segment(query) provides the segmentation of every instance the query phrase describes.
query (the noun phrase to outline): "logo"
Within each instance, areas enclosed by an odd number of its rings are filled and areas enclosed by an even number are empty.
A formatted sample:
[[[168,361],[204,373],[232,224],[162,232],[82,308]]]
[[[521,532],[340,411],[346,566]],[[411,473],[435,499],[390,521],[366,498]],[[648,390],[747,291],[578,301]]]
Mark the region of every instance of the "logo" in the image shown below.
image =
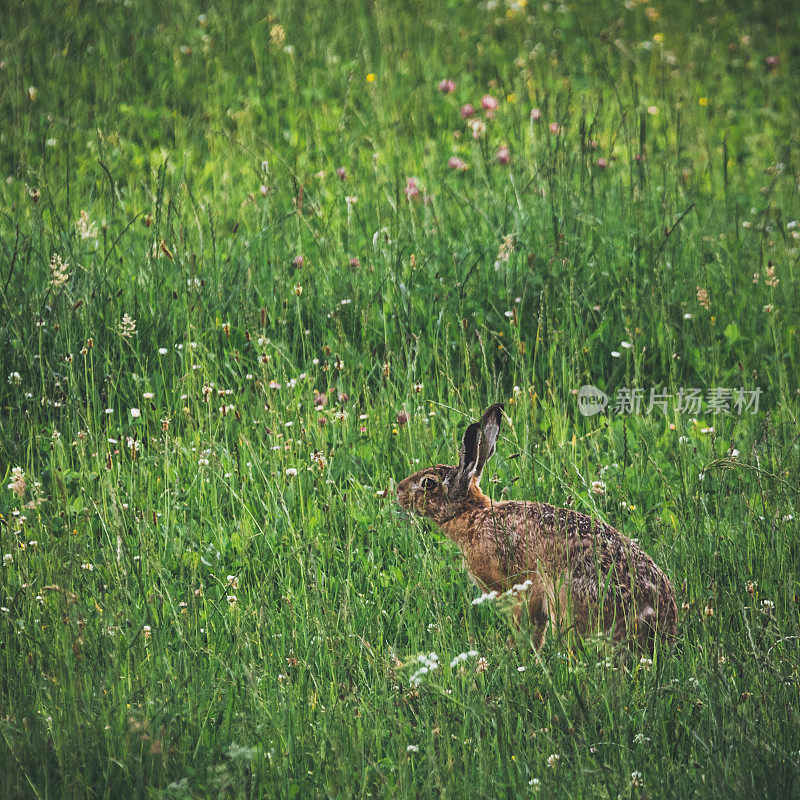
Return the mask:
[[[591,385],[582,385],[578,393],[578,408],[580,413],[584,416],[591,416],[601,412],[605,409],[608,404],[609,400],[608,396],[599,389]]]

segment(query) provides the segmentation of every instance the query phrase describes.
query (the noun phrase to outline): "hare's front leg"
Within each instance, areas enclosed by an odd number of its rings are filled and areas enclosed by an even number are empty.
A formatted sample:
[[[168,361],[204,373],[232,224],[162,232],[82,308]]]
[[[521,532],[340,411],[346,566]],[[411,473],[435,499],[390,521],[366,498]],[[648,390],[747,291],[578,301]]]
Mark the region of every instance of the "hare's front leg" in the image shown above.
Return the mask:
[[[527,605],[529,618],[534,627],[533,636],[533,641],[534,647],[537,651],[541,649],[545,636],[550,616],[545,592],[542,590],[532,592],[528,599]]]

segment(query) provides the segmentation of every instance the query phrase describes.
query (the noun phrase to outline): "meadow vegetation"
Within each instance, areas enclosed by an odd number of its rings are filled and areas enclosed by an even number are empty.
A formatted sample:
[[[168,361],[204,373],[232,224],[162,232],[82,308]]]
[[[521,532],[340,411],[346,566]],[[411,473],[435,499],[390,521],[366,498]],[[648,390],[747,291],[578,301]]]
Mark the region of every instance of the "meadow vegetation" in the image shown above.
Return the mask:
[[[790,3],[461,1],[266,3],[31,0],[5,4],[0,41],[0,695],[0,798],[67,798],[800,797],[800,437],[798,72],[800,11]],[[463,428],[498,400],[505,403],[507,422],[482,484],[492,497],[540,500],[589,512],[637,539],[674,581],[681,613],[674,651],[620,658],[604,643],[549,635],[537,654],[523,636],[511,649],[504,601],[478,603],[454,544],[395,505],[394,485],[422,464],[455,462]],[[583,417],[575,393],[590,383],[613,398],[605,413]],[[613,408],[625,388],[642,389],[641,406]],[[682,389],[698,388],[701,406],[688,405]],[[671,396],[663,405],[649,403],[651,388]]]

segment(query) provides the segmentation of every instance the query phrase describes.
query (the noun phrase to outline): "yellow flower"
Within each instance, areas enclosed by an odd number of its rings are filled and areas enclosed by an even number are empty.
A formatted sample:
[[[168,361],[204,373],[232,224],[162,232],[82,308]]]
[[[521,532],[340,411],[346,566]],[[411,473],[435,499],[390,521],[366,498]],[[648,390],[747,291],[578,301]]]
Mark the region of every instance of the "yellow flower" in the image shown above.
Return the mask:
[[[518,98],[517,94],[515,93],[511,93],[509,94],[508,94],[506,99],[509,104],[513,104],[517,102]]]
[[[704,96],[699,98],[698,97],[698,101],[699,105],[703,106],[707,106],[708,104],[708,98]]]
[[[377,76],[373,73],[368,73],[366,77],[366,81],[370,83],[374,82]]]
[[[663,43],[664,39],[664,34],[659,32],[653,35],[653,40],[659,44]]]

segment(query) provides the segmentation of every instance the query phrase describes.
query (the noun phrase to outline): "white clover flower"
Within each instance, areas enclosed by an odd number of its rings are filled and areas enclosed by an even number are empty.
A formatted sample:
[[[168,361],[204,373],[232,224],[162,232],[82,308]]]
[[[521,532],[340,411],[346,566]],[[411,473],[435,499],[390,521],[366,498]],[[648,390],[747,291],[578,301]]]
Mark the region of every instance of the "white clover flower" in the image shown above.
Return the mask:
[[[419,748],[418,746],[413,744],[409,744],[407,747],[407,752],[410,753],[415,753],[419,752]]]
[[[557,754],[551,754],[547,760],[547,764],[549,768],[554,769],[556,768],[560,760],[560,756]]]
[[[15,386],[19,386],[21,383],[21,376],[19,372],[13,370],[8,376],[8,381],[9,385]]]
[[[299,471],[295,468],[291,467],[286,469],[285,472],[286,475],[292,477],[297,475]]]
[[[130,413],[133,418],[139,418],[141,415],[141,410],[135,407],[130,409]]]
[[[494,600],[499,596],[497,591],[493,590],[487,593],[484,593],[472,601],[471,605],[481,605],[485,602],[490,602]]]
[[[469,650],[471,651],[463,652],[454,657],[450,664],[451,669],[453,669],[460,663],[472,657],[478,656],[478,651],[474,650]]]
[[[13,562],[13,558],[12,554],[8,553],[7,553],[3,555],[3,565],[6,566],[10,566]]]

